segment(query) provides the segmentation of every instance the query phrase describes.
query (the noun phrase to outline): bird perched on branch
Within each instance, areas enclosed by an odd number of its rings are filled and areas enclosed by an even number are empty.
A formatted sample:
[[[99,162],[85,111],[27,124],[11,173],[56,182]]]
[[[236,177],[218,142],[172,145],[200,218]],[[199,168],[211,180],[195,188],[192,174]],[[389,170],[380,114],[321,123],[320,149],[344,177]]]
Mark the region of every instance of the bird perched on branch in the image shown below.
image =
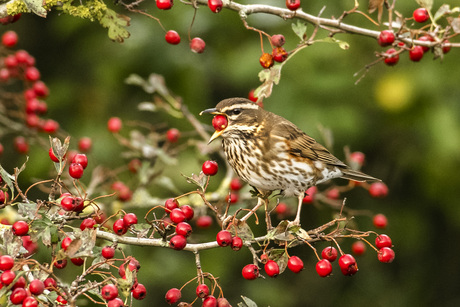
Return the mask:
[[[380,181],[380,180],[356,170],[352,169],[329,152],[326,148],[302,131],[294,124],[282,117],[261,108],[255,103],[245,98],[230,98],[219,102],[215,108],[204,110],[199,114],[208,113],[226,116],[228,123],[223,129],[215,131],[208,143],[221,136],[223,138],[222,145],[228,162],[238,176],[256,189],[266,201],[273,191],[280,190],[284,196],[296,196],[298,200],[297,214],[293,223],[299,226],[302,202],[306,189],[334,178],[342,178],[357,181]]]

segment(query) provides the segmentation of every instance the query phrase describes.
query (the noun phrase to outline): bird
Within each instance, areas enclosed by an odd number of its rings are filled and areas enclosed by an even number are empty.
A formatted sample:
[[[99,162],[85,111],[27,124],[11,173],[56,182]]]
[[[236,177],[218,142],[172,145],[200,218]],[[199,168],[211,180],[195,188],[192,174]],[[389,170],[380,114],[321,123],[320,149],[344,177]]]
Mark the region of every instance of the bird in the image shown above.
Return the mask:
[[[308,188],[335,178],[341,178],[360,182],[381,180],[351,168],[334,156],[323,146],[287,119],[261,108],[258,104],[245,98],[229,98],[221,101],[213,108],[204,110],[200,114],[208,113],[216,115],[224,115],[227,119],[227,126],[221,130],[216,130],[207,144],[222,136],[222,147],[228,163],[239,177],[257,190],[258,194],[266,199],[276,190],[286,197],[296,196],[298,200],[297,212],[293,224],[300,225],[300,215],[303,199]]]

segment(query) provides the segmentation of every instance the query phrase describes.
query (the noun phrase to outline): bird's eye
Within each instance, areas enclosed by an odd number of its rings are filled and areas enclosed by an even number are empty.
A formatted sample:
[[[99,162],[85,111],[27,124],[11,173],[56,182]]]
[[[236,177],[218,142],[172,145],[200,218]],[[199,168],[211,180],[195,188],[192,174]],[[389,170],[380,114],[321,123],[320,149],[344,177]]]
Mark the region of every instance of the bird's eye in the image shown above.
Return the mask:
[[[239,115],[241,113],[241,109],[237,108],[235,110],[234,108],[231,112],[232,115]]]

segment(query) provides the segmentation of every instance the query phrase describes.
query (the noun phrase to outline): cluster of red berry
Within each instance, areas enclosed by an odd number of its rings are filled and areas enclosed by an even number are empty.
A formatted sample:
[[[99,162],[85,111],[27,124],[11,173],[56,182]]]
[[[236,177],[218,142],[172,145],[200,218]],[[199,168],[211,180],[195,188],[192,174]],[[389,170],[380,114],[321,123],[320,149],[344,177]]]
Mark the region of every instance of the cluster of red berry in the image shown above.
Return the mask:
[[[285,43],[285,38],[282,34],[279,34],[271,36],[270,41],[272,47],[273,47],[271,55],[270,53],[263,53],[259,59],[259,61],[262,67],[267,69],[273,66],[275,61],[276,62],[281,63],[285,61],[286,60],[288,56],[288,52],[282,47]]]

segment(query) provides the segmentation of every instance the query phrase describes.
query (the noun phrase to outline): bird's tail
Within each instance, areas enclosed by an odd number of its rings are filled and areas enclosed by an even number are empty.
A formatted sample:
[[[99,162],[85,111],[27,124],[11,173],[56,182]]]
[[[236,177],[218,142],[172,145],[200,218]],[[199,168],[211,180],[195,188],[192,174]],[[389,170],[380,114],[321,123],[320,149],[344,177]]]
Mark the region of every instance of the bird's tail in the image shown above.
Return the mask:
[[[341,178],[362,182],[367,181],[381,181],[380,179],[373,177],[362,172],[350,169],[344,169],[346,170],[342,170],[343,174]]]

